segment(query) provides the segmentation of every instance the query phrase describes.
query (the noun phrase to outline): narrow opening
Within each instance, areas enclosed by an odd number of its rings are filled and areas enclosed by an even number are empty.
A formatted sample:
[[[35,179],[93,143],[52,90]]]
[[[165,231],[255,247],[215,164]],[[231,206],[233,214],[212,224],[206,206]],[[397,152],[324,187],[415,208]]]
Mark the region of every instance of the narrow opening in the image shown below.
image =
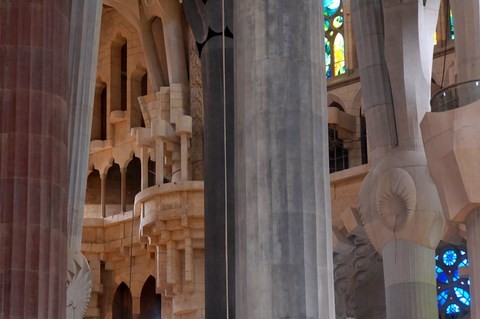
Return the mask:
[[[126,284],[122,282],[117,289],[114,295],[112,306],[112,317],[116,319],[132,319],[132,296],[130,290]]]
[[[103,88],[101,93],[101,97],[100,120],[100,139],[102,140],[106,140],[107,138],[107,91],[106,87],[104,88]]]
[[[154,319],[161,318],[161,295],[156,293],[156,282],[154,277],[149,276],[144,285],[141,292],[140,305],[140,318],[145,319]]]
[[[121,109],[122,111],[126,111],[127,107],[127,43],[125,43],[121,48]]]
[[[361,110],[360,112],[360,134],[361,150],[362,164],[367,164],[368,162],[368,150],[367,141],[366,122],[365,117],[361,114]]]

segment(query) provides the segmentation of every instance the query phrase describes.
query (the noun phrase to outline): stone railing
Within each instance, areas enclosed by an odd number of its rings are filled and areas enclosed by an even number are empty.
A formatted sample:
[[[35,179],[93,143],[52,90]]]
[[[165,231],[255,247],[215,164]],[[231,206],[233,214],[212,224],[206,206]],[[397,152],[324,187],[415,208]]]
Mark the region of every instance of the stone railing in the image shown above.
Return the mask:
[[[170,301],[171,307],[165,314],[169,318],[168,313],[175,315],[180,313],[184,314],[188,313],[195,318],[204,310],[204,218],[203,181],[179,181],[150,187],[137,194],[135,201],[135,213],[140,215],[140,223],[139,228],[141,241],[146,242],[150,247],[154,245],[156,252],[157,274],[157,291],[161,293],[165,301]]]

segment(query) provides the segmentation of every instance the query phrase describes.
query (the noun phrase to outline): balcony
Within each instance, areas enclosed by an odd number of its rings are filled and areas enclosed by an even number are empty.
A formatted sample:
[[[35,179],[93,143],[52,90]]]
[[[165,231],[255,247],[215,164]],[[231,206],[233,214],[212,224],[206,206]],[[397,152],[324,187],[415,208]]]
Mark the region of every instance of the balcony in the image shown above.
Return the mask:
[[[480,100],[480,79],[471,81],[455,84],[444,89],[435,94],[430,101],[432,112],[442,112],[459,108],[470,104],[476,101]]]

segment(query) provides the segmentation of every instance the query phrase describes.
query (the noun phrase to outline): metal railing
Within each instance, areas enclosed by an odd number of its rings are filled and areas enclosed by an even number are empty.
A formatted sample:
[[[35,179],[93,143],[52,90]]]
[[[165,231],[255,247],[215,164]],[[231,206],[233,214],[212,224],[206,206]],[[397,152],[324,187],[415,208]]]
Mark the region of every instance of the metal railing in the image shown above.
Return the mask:
[[[430,102],[431,106],[432,112],[441,112],[450,110],[462,107],[472,103],[476,101],[480,100],[480,80],[473,80],[452,85],[438,92],[432,97]]]

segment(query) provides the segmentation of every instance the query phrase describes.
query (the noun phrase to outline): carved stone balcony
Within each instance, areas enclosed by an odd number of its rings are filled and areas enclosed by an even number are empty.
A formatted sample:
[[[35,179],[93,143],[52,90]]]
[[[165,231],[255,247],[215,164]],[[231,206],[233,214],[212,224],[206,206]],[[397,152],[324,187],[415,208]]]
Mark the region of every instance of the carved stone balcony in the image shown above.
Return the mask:
[[[135,198],[135,213],[140,213],[140,236],[142,241],[156,247],[157,275],[157,291],[166,297],[172,298],[172,312],[179,314],[194,313],[204,308],[204,216],[203,181],[181,181],[150,187],[139,193]]]

